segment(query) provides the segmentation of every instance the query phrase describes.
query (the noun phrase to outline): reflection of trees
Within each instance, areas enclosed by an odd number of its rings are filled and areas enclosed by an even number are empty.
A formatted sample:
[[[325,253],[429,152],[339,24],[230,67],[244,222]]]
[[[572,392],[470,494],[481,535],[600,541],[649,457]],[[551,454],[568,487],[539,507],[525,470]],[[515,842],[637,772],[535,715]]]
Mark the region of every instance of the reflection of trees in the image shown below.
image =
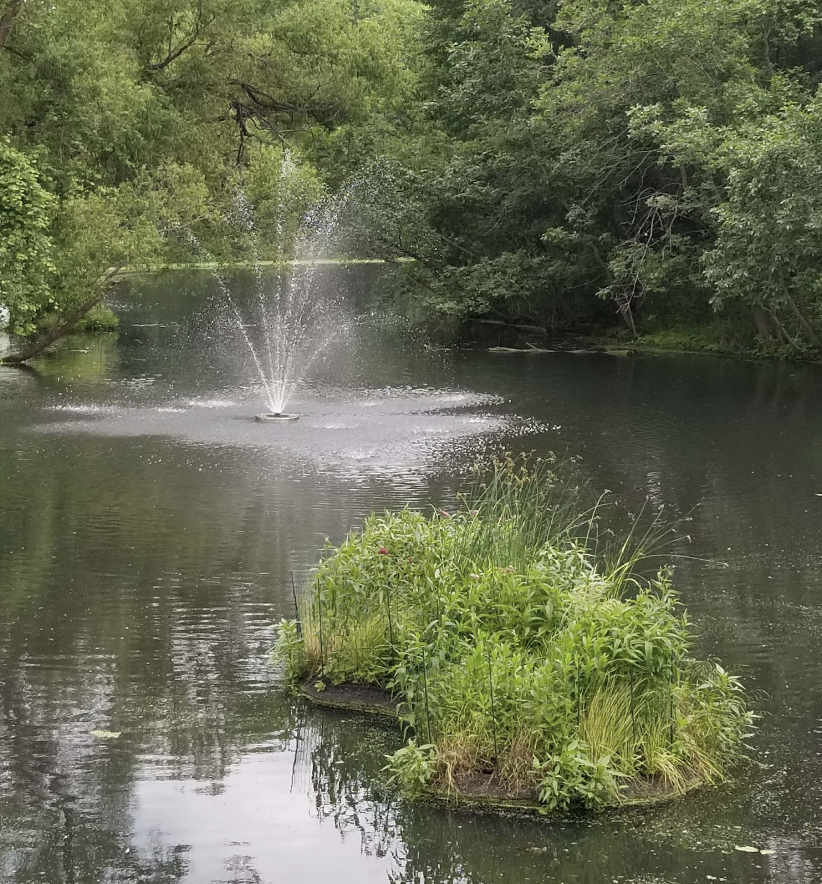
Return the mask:
[[[290,591],[285,592],[290,559],[269,540],[278,532],[264,494],[228,481],[202,481],[192,488],[191,467],[184,462],[151,463],[165,448],[148,443],[137,447],[129,440],[84,439],[82,447],[53,437],[48,446],[30,448],[21,464],[14,448],[0,448],[0,471],[7,477],[0,520],[0,703],[0,825],[8,842],[31,841],[31,849],[11,860],[10,878],[31,869],[53,868],[51,880],[71,879],[55,844],[62,844],[67,819],[88,836],[73,837],[70,858],[78,870],[97,862],[99,875],[89,873],[81,880],[100,880],[109,862],[120,866],[123,846],[113,833],[129,832],[129,788],[143,757],[162,764],[166,774],[219,780],[253,734],[289,733],[288,704],[265,699],[274,674],[268,661],[271,639],[270,623],[291,610]],[[303,505],[281,506],[280,517],[318,546],[319,525],[296,515]],[[91,730],[122,731],[122,738],[107,742],[91,736]]]
[[[385,755],[398,747],[400,738],[397,728],[357,715],[350,715],[307,709],[297,728],[294,764],[294,787],[309,792],[317,818],[331,820],[340,832],[357,831],[361,841],[361,850],[365,855],[386,856],[396,840],[395,815],[392,798],[393,790],[386,787],[386,776],[381,769],[385,763]]]
[[[677,562],[676,584],[699,628],[699,654],[715,654],[743,675],[748,686],[762,693],[756,704],[768,714],[754,743],[768,752],[775,776],[746,772],[749,789],[734,791],[733,808],[723,808],[719,799],[710,811],[729,825],[743,821],[788,834],[806,828],[808,808],[822,802],[822,762],[813,730],[822,718],[822,703],[817,690],[822,562],[818,547],[818,520],[822,482],[822,416],[817,408],[821,375],[818,367],[690,358],[621,360],[603,356],[590,358],[552,357],[543,361],[479,358],[464,369],[463,381],[482,372],[485,390],[513,395],[513,408],[562,427],[562,431],[515,441],[526,450],[536,444],[583,455],[579,467],[597,488],[610,488],[635,512],[646,498],[665,507],[674,518],[694,512],[685,530],[693,539],[679,551],[726,565],[681,560]],[[814,823],[814,840],[820,838],[818,823]]]
[[[584,455],[579,468],[597,488],[609,487],[635,512],[647,497],[676,516],[694,513],[684,530],[693,537],[682,553],[728,563],[729,567],[680,559],[675,580],[701,631],[699,653],[714,653],[743,674],[748,685],[767,694],[756,699],[758,707],[774,714],[763,722],[755,743],[769,752],[770,771],[744,770],[737,785],[689,799],[687,805],[653,813],[661,825],[643,828],[608,822],[588,830],[447,814],[432,819],[431,811],[400,802],[395,805],[397,881],[498,880],[500,869],[514,880],[545,880],[555,847],[557,878],[596,882],[623,875],[627,881],[644,869],[666,881],[692,882],[694,858],[709,852],[698,872],[746,880],[812,880],[822,874],[807,845],[819,841],[818,821],[808,820],[808,808],[819,805],[822,763],[816,752],[822,710],[816,685],[822,560],[818,553],[815,491],[822,493],[821,419],[815,406],[820,376],[817,368],[695,360],[613,361],[605,357],[596,360],[510,361],[482,357],[455,365],[452,383],[514,397],[513,408],[564,428],[561,434],[513,440],[515,447],[565,450]],[[741,822],[744,831],[772,832],[777,844],[750,833],[745,841],[777,848],[777,855],[759,859],[760,872],[726,840]],[[671,861],[654,854],[656,839],[670,847]],[[688,828],[700,844],[678,843],[678,832]],[[529,840],[542,847],[550,841],[548,853],[529,855]]]
[[[43,827],[45,840],[38,843],[37,848],[22,855],[5,880],[12,880],[19,884],[48,881],[66,884],[81,884],[111,880],[124,881],[149,881],[153,884],[170,884],[184,879],[187,869],[184,849],[155,847],[149,856],[131,850],[110,830],[93,819],[64,807],[61,818],[52,819]]]
[[[59,384],[52,384],[55,379],[62,385],[67,381],[81,385],[98,383],[113,374],[116,370],[119,358],[116,333],[79,335],[64,339],[57,346],[57,351],[38,361],[37,374],[42,379],[47,379],[47,386],[59,388]]]
[[[497,881],[575,881],[579,884],[597,884],[612,880],[690,884],[712,874],[716,880],[743,880],[750,883],[771,881],[773,869],[785,870],[784,881],[814,880],[815,864],[797,843],[772,839],[762,844],[778,851],[754,865],[748,855],[733,851],[740,834],[730,821],[706,820],[701,825],[692,815],[701,813],[697,806],[688,817],[689,837],[682,838],[678,805],[648,810],[626,811],[592,819],[515,817],[447,809],[442,806],[408,802],[394,794],[381,770],[385,754],[395,747],[400,738],[397,730],[364,717],[307,709],[298,727],[294,771],[295,788],[309,792],[319,817],[333,822],[342,835],[355,831],[365,855],[390,856],[394,863],[388,879],[394,884],[412,884],[459,881],[468,884],[490,884]]]
[[[184,851],[128,852],[133,781],[150,767],[161,776],[192,777],[218,784],[250,741],[274,731],[285,746],[295,727],[291,706],[272,691],[269,623],[294,611],[288,572],[304,573],[327,534],[337,541],[373,507],[448,497],[471,455],[449,446],[442,459],[447,476],[344,478],[303,465],[295,473],[249,450],[207,449],[146,437],[65,436],[25,433],[22,425],[52,418],[25,410],[64,384],[54,375],[11,387],[15,410],[0,402],[0,879],[90,881],[133,880],[172,881],[185,873]],[[512,440],[511,445],[579,452],[596,488],[610,487],[636,511],[646,496],[682,515],[696,506],[689,553],[730,562],[728,570],[695,562],[679,564],[676,581],[702,632],[700,653],[716,651],[733,667],[749,666],[748,682],[767,693],[760,745],[770,750],[771,771],[744,773],[753,783],[688,800],[687,808],[711,821],[698,840],[710,846],[718,830],[751,821],[769,832],[801,832],[801,845],[819,840],[807,808],[819,805],[822,761],[816,754],[822,709],[816,688],[820,574],[814,493],[822,491],[817,369],[699,360],[519,359],[413,356],[394,339],[384,346],[364,347],[345,368],[318,366],[318,376],[380,387],[397,382],[514,395],[513,409],[563,427],[562,433]],[[312,798],[316,814],[360,838],[366,854],[394,856],[396,882],[524,880],[628,880],[642,869],[667,881],[692,884],[693,845],[675,843],[685,824],[676,807],[653,814],[666,831],[609,820],[595,826],[507,820],[411,805],[387,793],[380,769],[396,738],[365,721],[311,712],[300,721],[295,780]],[[165,282],[137,309],[165,325],[124,329],[105,373],[162,373],[171,335],[185,336],[199,285],[184,277],[191,291],[169,299]],[[808,881],[820,875],[812,854],[777,838],[777,855],[762,858],[757,873],[746,856],[713,856],[699,872],[732,879]],[[204,346],[177,371],[175,394],[185,396],[220,377]],[[105,383],[102,374],[77,370],[75,390]],[[93,729],[123,731],[119,741],[90,737]],[[254,870],[238,865],[235,875],[253,880]],[[662,837],[670,858],[652,842]]]
[[[176,389],[182,393],[203,387],[210,391],[239,386],[245,381],[259,383],[245,343],[238,333],[235,317],[209,270],[198,272],[173,272],[128,278],[120,288],[119,297],[123,320],[122,348],[139,347],[140,356],[153,353],[160,363],[171,349],[184,352],[184,364],[177,377]],[[420,341],[415,341],[409,327],[398,322],[384,324],[377,333],[365,331],[365,340],[358,322],[352,322],[350,335],[326,343],[324,350],[309,371],[313,384],[321,388],[381,387],[386,384],[415,383],[431,361]],[[312,285],[319,298],[330,292],[333,301],[343,304],[352,319],[368,313],[371,289],[383,270],[377,265],[321,265],[316,267]],[[258,314],[250,305],[257,305],[256,280],[253,270],[236,270],[225,274],[233,298],[249,321]],[[272,299],[279,288],[275,271],[268,267],[261,268],[265,296]]]
[[[295,479],[281,472],[261,474],[254,452],[198,450],[156,439],[24,434],[6,424],[0,437],[0,475],[4,476],[0,529],[0,839],[7,878],[51,869],[49,880],[104,880],[108,868],[136,869],[134,852],[126,854],[132,782],[148,765],[160,775],[220,781],[254,735],[289,737],[292,728],[290,705],[271,691],[275,674],[269,662],[272,622],[293,612],[289,572],[304,573],[327,534],[338,539],[367,513],[375,499],[399,497],[390,480],[363,480],[344,492],[333,478],[306,471]],[[69,854],[60,853],[66,826],[65,807],[76,831]],[[91,737],[92,730],[123,732],[117,741]],[[156,869],[173,860],[161,852]]]

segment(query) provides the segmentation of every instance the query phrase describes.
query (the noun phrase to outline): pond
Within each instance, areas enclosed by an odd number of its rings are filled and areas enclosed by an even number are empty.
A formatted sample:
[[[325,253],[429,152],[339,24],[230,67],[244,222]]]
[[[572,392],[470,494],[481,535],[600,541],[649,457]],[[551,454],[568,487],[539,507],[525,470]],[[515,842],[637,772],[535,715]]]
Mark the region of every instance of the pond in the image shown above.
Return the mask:
[[[224,345],[207,275],[178,273],[134,280],[118,294],[122,328],[116,337],[72,341],[32,371],[0,369],[0,879],[12,882],[403,882],[491,884],[495,882],[671,882],[817,882],[822,876],[822,375],[818,367],[679,356],[632,358],[577,353],[505,354],[441,348],[366,304],[361,276],[338,270],[362,313],[349,336],[328,348],[290,409],[303,413],[298,423],[273,426],[252,421],[261,403],[243,354]],[[337,542],[373,509],[449,501],[477,455],[502,448],[573,455],[582,474],[635,511],[647,500],[682,518],[690,540],[676,566],[676,583],[698,631],[698,655],[715,654],[745,678],[761,714],[753,763],[732,782],[655,809],[556,820],[507,818],[410,804],[390,790],[381,767],[400,739],[395,730],[349,715],[314,710],[285,696],[270,660],[273,622],[294,612],[291,576],[303,581],[327,537]]]

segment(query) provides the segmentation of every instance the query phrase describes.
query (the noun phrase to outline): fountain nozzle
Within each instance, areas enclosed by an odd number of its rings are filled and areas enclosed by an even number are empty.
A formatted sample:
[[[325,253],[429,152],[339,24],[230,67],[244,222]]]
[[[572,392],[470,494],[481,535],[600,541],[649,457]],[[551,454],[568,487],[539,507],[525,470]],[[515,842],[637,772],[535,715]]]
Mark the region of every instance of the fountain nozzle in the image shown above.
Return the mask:
[[[300,419],[300,415],[295,413],[275,412],[269,412],[255,415],[255,420],[259,422],[292,422]]]

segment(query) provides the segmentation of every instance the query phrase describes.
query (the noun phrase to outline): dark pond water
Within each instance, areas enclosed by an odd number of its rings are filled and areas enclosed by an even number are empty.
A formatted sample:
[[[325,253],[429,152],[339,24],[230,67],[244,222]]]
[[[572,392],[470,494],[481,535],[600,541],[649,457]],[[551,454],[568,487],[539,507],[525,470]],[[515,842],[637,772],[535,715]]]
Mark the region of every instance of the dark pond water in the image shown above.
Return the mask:
[[[248,418],[261,407],[243,355],[219,344],[203,275],[136,281],[123,293],[120,337],[70,345],[29,372],[0,369],[0,880],[18,882],[426,882],[547,882],[560,883],[822,882],[822,372],[818,368],[687,357],[632,359],[580,354],[511,355],[440,351],[385,317],[364,317],[350,337],[327,351],[294,408],[305,415],[297,425],[261,426]],[[646,498],[680,516],[692,512],[690,559],[677,565],[676,581],[700,634],[698,647],[743,673],[762,714],[754,763],[733,782],[657,809],[558,821],[509,819],[410,805],[387,788],[381,767],[398,734],[354,717],[313,711],[283,696],[269,659],[272,622],[293,612],[290,572],[304,576],[327,536],[337,541],[373,508],[449,500],[477,453],[502,447],[572,453],[593,482],[637,509]],[[740,853],[735,846],[755,846],[773,853]]]

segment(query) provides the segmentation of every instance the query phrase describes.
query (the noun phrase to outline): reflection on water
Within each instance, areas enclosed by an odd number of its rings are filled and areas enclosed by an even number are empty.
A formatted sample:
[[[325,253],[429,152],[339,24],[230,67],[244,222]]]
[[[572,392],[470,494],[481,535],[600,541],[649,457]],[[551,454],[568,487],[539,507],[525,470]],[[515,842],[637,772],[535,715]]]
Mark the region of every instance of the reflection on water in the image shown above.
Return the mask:
[[[241,361],[209,344],[212,319],[203,275],[176,275],[137,282],[123,297],[123,324],[117,336],[62,352],[34,372],[0,370],[0,880],[19,882],[404,882],[491,884],[495,882],[814,882],[822,879],[822,657],[822,556],[818,542],[822,499],[822,373],[816,368],[690,358],[626,359],[564,354],[529,356],[437,351],[393,321],[374,317],[359,324],[351,351],[327,353],[303,395],[304,420],[285,428],[253,424],[256,392]],[[634,509],[647,499],[691,520],[675,578],[700,632],[698,652],[715,653],[744,673],[764,714],[753,763],[735,782],[659,809],[556,821],[503,818],[410,805],[392,793],[380,768],[401,735],[361,719],[313,710],[283,695],[270,662],[271,622],[294,611],[289,572],[305,575],[326,536],[338,540],[373,508],[452,500],[457,481],[478,452],[497,446],[580,454],[582,471]],[[748,844],[774,853],[740,853]]]

